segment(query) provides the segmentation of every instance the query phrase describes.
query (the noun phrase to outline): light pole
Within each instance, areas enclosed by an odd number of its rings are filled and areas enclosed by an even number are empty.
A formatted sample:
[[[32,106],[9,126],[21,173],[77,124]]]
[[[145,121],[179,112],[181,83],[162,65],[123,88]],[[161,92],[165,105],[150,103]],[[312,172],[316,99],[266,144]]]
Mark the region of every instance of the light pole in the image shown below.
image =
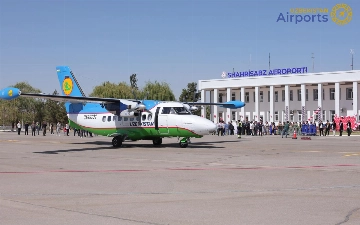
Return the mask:
[[[314,60],[315,56],[314,58],[314,53],[312,53],[312,58],[311,56],[313,64],[312,67],[312,71],[314,74]]]
[[[350,53],[352,56],[352,60],[351,67],[353,71],[353,55],[355,54],[354,49],[350,49]]]

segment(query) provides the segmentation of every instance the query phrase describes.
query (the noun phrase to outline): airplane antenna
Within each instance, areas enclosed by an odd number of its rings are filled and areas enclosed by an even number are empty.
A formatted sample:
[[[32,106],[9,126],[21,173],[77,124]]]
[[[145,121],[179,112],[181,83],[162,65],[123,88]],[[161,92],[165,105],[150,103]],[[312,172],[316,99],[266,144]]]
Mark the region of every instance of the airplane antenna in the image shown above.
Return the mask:
[[[313,64],[312,69],[313,74],[314,72],[314,60],[315,56],[314,58],[314,53],[312,53],[312,58],[311,56]]]

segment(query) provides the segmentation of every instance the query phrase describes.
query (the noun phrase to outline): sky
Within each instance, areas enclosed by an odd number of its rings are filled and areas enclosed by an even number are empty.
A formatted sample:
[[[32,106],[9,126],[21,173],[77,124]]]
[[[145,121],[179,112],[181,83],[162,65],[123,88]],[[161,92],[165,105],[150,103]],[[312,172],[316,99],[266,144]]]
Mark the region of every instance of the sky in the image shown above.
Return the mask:
[[[0,89],[25,81],[45,93],[52,93],[55,89],[60,90],[55,67],[59,65],[66,65],[71,68],[85,93],[90,94],[94,87],[106,81],[117,83],[124,81],[130,84],[129,77],[136,72],[140,88],[148,81],[168,82],[177,99],[188,83],[211,79],[220,79],[223,72],[269,69],[269,52],[271,56],[271,68],[309,67],[308,72],[316,72],[342,71],[351,70],[351,58],[350,49],[354,49],[354,69],[360,69],[360,1],[346,0],[342,2],[331,0],[276,0],[89,0],[0,0]],[[319,15],[328,15],[328,22],[319,22],[317,16],[314,22],[291,22],[277,21],[281,12],[286,17],[287,13],[296,8],[326,8],[330,11]],[[337,3],[344,3],[351,7],[353,13],[351,22],[341,26],[333,22],[330,12]],[[318,15],[312,13],[296,15]],[[336,17],[341,18],[339,9]]]

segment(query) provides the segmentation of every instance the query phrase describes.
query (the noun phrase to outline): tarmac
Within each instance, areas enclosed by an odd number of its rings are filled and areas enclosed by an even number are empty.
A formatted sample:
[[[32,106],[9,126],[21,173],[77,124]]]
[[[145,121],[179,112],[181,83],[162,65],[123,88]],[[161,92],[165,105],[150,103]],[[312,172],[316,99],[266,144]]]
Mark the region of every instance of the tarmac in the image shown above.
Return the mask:
[[[103,137],[84,138],[49,135],[36,137],[20,135],[14,132],[0,132],[0,223],[6,225],[33,225],[65,224],[69,225],[116,224],[135,225],[139,224],[174,225],[224,224],[237,225],[242,224],[299,225],[360,224],[360,136],[343,136],[313,137],[309,140],[294,139],[277,136],[243,136],[240,140],[234,136],[206,136],[200,139],[192,139],[188,148],[180,148],[177,138],[165,138],[161,148],[153,146],[151,141],[125,142],[122,148],[112,148],[111,138]]]

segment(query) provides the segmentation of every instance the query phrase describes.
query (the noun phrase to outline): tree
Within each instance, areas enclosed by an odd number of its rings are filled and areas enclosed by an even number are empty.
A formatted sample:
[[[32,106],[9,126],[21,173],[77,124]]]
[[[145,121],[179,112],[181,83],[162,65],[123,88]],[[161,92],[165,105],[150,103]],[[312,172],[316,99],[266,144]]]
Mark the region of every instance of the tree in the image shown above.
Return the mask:
[[[44,117],[45,117],[45,121],[49,123],[53,123],[55,124],[58,122],[62,123],[66,123],[68,120],[66,110],[64,104],[64,103],[56,101],[51,100],[47,100],[44,104],[44,105],[46,109]],[[56,89],[55,91],[54,89],[53,95],[59,95],[59,94]]]
[[[175,101],[175,97],[171,89],[168,84],[164,82],[160,83],[156,81],[154,82],[152,82],[148,81],[142,90],[142,97],[144,98],[162,101]]]

